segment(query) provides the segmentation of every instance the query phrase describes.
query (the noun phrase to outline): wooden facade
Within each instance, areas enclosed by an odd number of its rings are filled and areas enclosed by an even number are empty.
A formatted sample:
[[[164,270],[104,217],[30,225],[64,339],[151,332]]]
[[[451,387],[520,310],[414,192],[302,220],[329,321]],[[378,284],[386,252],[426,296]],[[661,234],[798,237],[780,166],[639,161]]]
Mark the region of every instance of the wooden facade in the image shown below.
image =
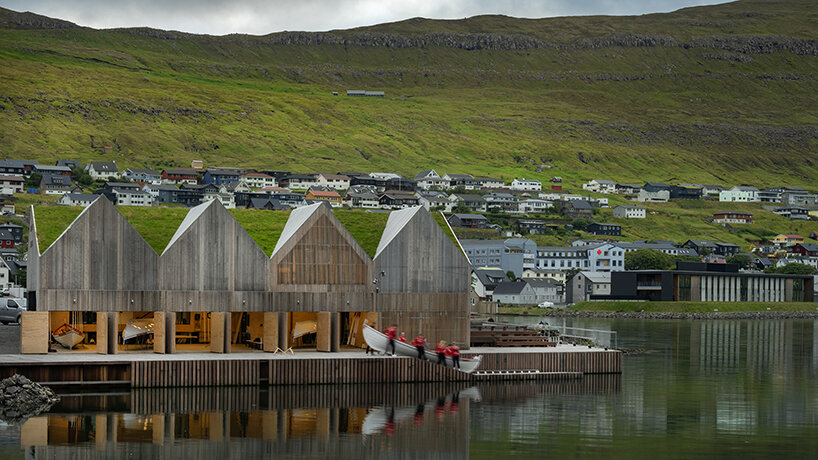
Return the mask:
[[[422,206],[391,213],[374,261],[324,203],[294,209],[270,258],[225,208],[215,200],[191,209],[160,256],[107,199],[98,199],[81,213],[53,244],[40,253],[37,240],[35,208],[31,213],[28,285],[32,309],[39,312],[80,311],[109,312],[156,312],[160,335],[153,345],[157,353],[176,352],[174,313],[187,312],[225,313],[232,312],[261,312],[275,315],[263,324],[263,351],[289,347],[291,329],[288,317],[300,312],[320,313],[319,350],[336,351],[340,348],[341,314],[378,312],[380,326],[395,323],[409,335],[423,333],[430,340],[444,339],[468,347],[468,299],[470,284],[468,260]],[[209,343],[213,352],[230,351],[230,316],[214,315],[224,323],[210,323],[218,339]],[[96,351],[116,353],[117,321],[111,316],[105,318],[109,327]]]
[[[379,291],[377,301],[383,326],[394,325],[411,336],[422,333],[431,344],[441,340],[457,343],[463,348],[469,348],[469,321],[470,265],[466,256],[448,237],[427,211],[420,207],[391,212],[375,257]]]

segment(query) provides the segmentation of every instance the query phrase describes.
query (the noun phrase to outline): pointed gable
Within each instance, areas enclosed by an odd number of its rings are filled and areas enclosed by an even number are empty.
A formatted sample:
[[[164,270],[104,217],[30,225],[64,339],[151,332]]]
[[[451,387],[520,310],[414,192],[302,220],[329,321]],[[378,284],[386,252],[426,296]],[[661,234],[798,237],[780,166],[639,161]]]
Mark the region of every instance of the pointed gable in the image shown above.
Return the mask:
[[[467,291],[470,281],[470,266],[468,260],[462,252],[448,237],[428,212],[421,206],[391,212],[375,257],[377,273],[382,273],[380,284],[382,292],[423,292],[442,293]]]
[[[371,283],[374,264],[363,249],[334,215],[328,205],[319,203],[299,208],[292,212],[270,259],[270,286],[315,284],[326,285],[366,285]]]
[[[267,257],[255,242],[228,211],[216,199],[195,207],[190,210],[162,254],[160,262],[160,284],[162,289],[194,291],[264,291],[266,286],[265,273]]]
[[[152,248],[108,200],[103,198],[96,200],[82,212],[40,256],[41,279],[39,289],[92,290],[155,290],[157,286],[158,255]]]

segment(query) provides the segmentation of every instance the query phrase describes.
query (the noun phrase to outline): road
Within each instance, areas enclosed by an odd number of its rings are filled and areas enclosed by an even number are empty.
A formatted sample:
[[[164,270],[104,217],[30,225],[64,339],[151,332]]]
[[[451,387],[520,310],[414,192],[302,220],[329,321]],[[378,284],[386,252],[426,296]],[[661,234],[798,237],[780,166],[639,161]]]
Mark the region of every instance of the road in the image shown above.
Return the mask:
[[[19,353],[20,333],[20,327],[16,325],[0,325],[0,354],[15,354]]]

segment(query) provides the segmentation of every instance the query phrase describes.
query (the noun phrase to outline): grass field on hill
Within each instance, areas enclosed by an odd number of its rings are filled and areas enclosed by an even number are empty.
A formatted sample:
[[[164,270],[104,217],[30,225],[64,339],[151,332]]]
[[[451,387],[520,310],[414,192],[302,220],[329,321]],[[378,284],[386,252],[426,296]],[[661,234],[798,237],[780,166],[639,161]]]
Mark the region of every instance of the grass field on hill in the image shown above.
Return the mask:
[[[0,26],[0,157],[33,158],[50,163],[59,158],[116,160],[121,167],[186,167],[193,158],[214,165],[309,171],[394,171],[411,177],[421,169],[495,176],[508,180],[521,176],[543,180],[557,174],[574,186],[595,176],[625,182],[670,181],[767,186],[785,184],[812,186],[818,178],[814,154],[818,145],[818,59],[808,51],[761,51],[734,46],[598,46],[574,49],[540,48],[511,50],[339,45],[269,45],[276,37],[235,36],[214,37],[141,30],[27,29]],[[571,44],[576,40],[628,36],[712,42],[740,37],[779,37],[778,42],[815,38],[814,24],[802,12],[814,5],[807,1],[781,2],[744,1],[644,17],[599,17],[528,20],[491,16],[458,21],[409,21],[334,33],[340,36],[385,32],[413,37],[428,32],[519,35],[558,44]],[[383,89],[387,98],[353,98],[342,96],[346,88]],[[0,10],[0,19],[13,18],[13,14]],[[111,154],[101,155],[103,145],[112,147]]]

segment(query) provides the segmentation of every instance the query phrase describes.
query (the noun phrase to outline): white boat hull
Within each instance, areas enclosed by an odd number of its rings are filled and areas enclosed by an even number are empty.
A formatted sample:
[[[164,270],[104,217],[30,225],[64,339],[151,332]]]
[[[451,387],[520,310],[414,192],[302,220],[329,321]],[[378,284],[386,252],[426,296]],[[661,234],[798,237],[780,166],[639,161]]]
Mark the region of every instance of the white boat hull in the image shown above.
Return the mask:
[[[61,344],[65,348],[71,349],[82,341],[84,337],[82,333],[72,330],[70,330],[62,334],[54,336],[54,340]]]
[[[386,353],[386,349],[389,341],[384,334],[365,324],[363,330],[364,339],[370,347],[382,353]],[[418,350],[412,345],[395,340],[395,355],[418,358]],[[460,358],[460,371],[467,373],[471,373],[479,367],[482,357],[478,356],[472,359]],[[438,356],[433,351],[425,350],[425,357],[433,363],[438,363]],[[446,357],[445,363],[447,367],[453,367],[453,362],[450,357]]]
[[[136,319],[128,322],[122,333],[123,342],[145,334],[154,334],[154,319]]]

